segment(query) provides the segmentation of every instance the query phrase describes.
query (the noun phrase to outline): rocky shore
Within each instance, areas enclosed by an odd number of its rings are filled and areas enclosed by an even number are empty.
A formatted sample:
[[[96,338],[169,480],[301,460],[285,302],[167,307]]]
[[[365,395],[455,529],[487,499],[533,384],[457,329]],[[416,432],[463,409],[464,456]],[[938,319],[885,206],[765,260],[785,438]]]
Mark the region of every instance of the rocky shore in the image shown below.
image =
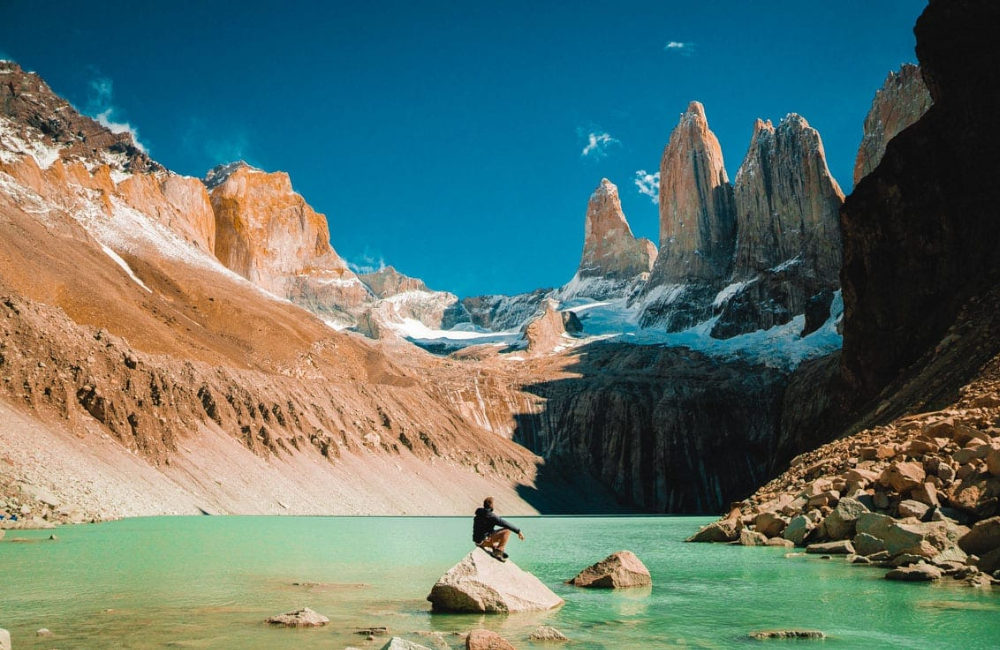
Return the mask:
[[[906,416],[836,441],[793,459],[787,471],[732,508],[727,516],[701,529],[687,541],[804,547],[807,552],[847,555],[848,562],[890,569],[886,578],[904,580],[936,580],[948,575],[979,588],[1000,582],[1000,356],[985,367],[980,377],[962,389],[960,398],[948,409]]]

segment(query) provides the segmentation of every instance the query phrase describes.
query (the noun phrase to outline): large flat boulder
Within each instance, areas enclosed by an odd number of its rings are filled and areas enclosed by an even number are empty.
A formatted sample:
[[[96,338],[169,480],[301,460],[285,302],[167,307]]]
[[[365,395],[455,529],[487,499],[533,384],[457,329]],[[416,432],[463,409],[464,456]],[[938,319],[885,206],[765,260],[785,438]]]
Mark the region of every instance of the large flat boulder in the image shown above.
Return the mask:
[[[493,558],[480,548],[476,548],[438,580],[427,598],[435,611],[495,613],[548,610],[562,605],[565,602],[533,575],[521,569],[511,561],[501,562]]]
[[[740,528],[738,519],[726,519],[713,522],[702,528],[696,533],[684,541],[689,542],[701,542],[724,543],[732,542],[739,539]]]
[[[301,609],[274,616],[266,619],[266,623],[276,626],[291,627],[317,627],[325,625],[329,623],[329,619],[307,607]]]
[[[958,542],[964,552],[979,555],[984,555],[1000,547],[1000,516],[994,516],[976,523]]]
[[[599,588],[626,588],[652,585],[650,572],[634,553],[626,550],[614,553],[603,560],[583,570],[574,578],[568,582],[578,587]]]

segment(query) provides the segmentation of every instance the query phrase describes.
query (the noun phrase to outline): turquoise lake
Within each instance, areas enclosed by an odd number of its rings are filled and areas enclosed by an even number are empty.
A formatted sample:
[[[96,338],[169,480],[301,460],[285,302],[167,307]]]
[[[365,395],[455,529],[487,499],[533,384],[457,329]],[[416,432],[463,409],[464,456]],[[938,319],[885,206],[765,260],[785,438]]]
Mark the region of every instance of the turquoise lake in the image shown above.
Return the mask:
[[[1000,589],[973,590],[947,579],[937,584],[903,584],[884,581],[881,571],[808,556],[785,557],[787,549],[686,544],[681,541],[710,519],[685,517],[627,518],[528,517],[511,519],[527,534],[524,543],[513,538],[508,549],[514,562],[535,574],[567,602],[562,608],[547,613],[500,616],[432,614],[426,597],[435,581],[470,550],[471,518],[290,517],[167,517],[125,520],[44,531],[10,531],[0,545],[0,626],[11,631],[14,649],[191,648],[243,649],[381,647],[388,638],[366,641],[354,628],[376,626],[432,648],[465,647],[457,633],[483,626],[498,631],[519,648],[616,649],[781,647],[987,649],[1000,647]],[[624,548],[635,552],[650,569],[653,589],[613,592],[581,589],[562,584],[588,565]],[[262,623],[266,617],[307,605],[332,619],[327,627],[304,630],[273,629]],[[748,632],[773,628],[815,628],[829,635],[825,641],[752,641]],[[573,641],[565,646],[528,642],[529,633],[540,624],[555,626]],[[35,631],[45,626],[54,637],[36,637]],[[18,544],[14,537],[40,541]]]

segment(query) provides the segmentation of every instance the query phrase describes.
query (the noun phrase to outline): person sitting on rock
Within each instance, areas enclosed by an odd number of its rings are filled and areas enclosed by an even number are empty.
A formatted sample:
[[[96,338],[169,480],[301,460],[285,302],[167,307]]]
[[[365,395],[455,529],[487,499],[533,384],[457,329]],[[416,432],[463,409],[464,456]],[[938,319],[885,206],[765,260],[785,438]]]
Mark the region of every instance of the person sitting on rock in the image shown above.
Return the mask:
[[[473,527],[473,541],[481,548],[489,552],[495,558],[504,562],[509,555],[504,551],[511,532],[516,533],[520,540],[525,540],[524,536],[519,529],[495,514],[493,510],[494,501],[493,497],[487,497],[484,501],[483,507],[476,509]]]

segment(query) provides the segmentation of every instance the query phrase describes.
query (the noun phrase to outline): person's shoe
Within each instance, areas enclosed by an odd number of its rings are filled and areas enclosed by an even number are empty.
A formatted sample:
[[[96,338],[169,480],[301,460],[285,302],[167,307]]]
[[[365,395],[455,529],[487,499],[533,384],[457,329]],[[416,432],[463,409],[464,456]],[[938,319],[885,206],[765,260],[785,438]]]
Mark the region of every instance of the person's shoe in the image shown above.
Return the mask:
[[[505,559],[509,558],[509,554],[505,552],[502,552],[502,555],[504,559]]]
[[[494,558],[502,562],[506,562],[506,554],[498,549],[494,549],[494,550],[491,554]]]

